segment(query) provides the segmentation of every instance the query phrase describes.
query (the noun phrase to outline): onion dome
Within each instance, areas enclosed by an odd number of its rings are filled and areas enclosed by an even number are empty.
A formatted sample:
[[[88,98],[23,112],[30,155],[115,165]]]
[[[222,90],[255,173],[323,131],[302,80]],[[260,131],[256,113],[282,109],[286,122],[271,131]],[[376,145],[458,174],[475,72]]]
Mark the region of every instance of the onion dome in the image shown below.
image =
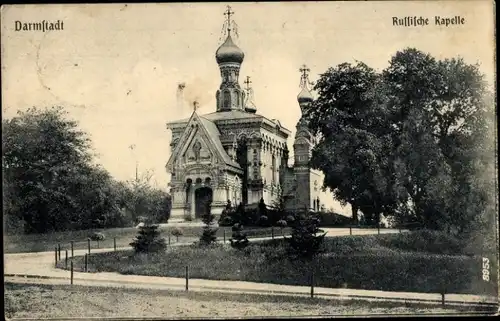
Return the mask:
[[[230,35],[229,34],[224,43],[220,46],[216,52],[216,60],[218,64],[225,63],[242,63],[244,58],[244,53],[239,47],[235,45]]]
[[[313,101],[314,99],[312,95],[309,90],[308,90],[305,86],[299,94],[298,93],[297,99],[299,103],[300,104],[305,103],[309,103]]]

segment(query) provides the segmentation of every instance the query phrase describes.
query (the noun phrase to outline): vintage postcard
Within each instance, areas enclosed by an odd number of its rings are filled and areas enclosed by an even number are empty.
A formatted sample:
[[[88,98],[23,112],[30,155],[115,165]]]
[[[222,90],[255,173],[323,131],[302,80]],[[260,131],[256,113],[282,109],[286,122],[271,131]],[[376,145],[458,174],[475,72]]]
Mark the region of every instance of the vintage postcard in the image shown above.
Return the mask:
[[[467,1],[373,1],[4,5],[1,9],[2,150],[4,249],[4,308],[6,319],[98,319],[270,318],[427,315],[496,315],[498,311],[498,198],[497,159],[495,11],[493,0]]]

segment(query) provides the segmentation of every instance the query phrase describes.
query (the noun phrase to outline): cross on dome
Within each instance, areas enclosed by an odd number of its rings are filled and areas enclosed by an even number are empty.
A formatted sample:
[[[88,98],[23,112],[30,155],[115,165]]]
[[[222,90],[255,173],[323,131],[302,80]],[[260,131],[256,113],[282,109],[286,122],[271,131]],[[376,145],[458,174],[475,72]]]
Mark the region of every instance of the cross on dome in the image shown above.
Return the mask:
[[[235,13],[232,10],[231,12],[231,8],[228,4],[227,9],[227,11],[225,11],[224,15],[227,16],[227,30],[229,35],[230,35],[231,27],[231,15]]]
[[[246,88],[244,89],[249,90],[250,90],[251,86],[250,88],[250,84],[252,83],[250,80],[250,76],[247,76],[245,81],[244,82],[245,86],[246,84]]]
[[[301,72],[301,76],[300,87],[303,88],[307,88],[307,85],[309,81],[308,77],[309,75],[310,70],[304,63],[301,68],[298,70]]]

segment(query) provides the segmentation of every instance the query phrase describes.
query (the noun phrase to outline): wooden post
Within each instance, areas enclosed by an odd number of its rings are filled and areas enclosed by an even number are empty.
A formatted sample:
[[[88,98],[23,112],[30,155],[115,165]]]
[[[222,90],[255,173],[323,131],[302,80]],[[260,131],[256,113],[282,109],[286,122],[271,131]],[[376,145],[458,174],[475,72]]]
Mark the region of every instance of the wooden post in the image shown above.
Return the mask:
[[[352,235],[352,227],[350,225],[349,229],[350,231],[350,235]]]
[[[378,230],[378,234],[380,234],[380,227],[379,223],[377,227]]]
[[[57,250],[57,245],[55,248],[55,267],[57,268],[58,257],[57,253],[58,255]]]
[[[91,252],[91,244],[90,240],[91,242],[90,238],[87,239],[88,247],[88,254],[92,253]]]
[[[71,258],[75,257],[74,256],[74,241],[71,241]]]
[[[114,237],[114,251],[116,252],[117,251],[116,242],[116,237]]]
[[[168,238],[168,243],[170,246],[171,242],[171,237],[169,233]]]
[[[85,265],[84,271],[87,272],[88,270],[88,254],[85,254],[84,259],[84,267]]]
[[[65,250],[65,269],[68,269],[68,250]]]
[[[185,286],[185,290],[188,291],[188,287],[189,273],[188,266],[186,266],[185,269],[185,279],[186,281]]]
[[[226,239],[225,228],[223,228],[223,243],[225,244],[226,243]]]
[[[441,293],[442,299],[442,304],[444,307],[445,303],[445,293],[443,293],[445,292]]]
[[[272,227],[271,233],[272,231],[271,235],[272,233],[272,238],[274,241],[274,228],[272,225],[271,229]]]
[[[59,243],[58,245],[58,259],[60,262],[61,258],[61,247]]]
[[[99,248],[99,240],[95,240],[97,241],[97,248]]]
[[[73,269],[73,261],[71,261],[70,264],[70,270],[71,268],[70,277],[71,281],[70,282],[72,286],[73,284],[73,278],[74,274]]]
[[[314,269],[311,273],[311,298],[315,297],[314,296]]]

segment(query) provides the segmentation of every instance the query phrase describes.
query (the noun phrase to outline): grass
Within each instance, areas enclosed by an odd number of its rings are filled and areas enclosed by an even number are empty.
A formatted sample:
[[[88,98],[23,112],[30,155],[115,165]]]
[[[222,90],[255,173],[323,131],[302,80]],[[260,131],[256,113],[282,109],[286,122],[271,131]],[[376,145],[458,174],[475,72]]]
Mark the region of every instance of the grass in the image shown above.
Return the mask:
[[[401,314],[421,314],[470,313],[475,310],[476,313],[493,313],[484,308],[456,307],[452,308],[416,303],[371,302],[355,300],[329,299],[282,296],[272,296],[252,294],[236,294],[213,292],[194,292],[159,290],[98,287],[89,287],[76,285],[20,284],[5,282],[5,313],[8,318],[19,318],[28,317],[32,318],[109,317],[130,317],[163,316],[167,318],[180,317],[204,317],[208,315],[217,317],[274,316],[337,315]]]
[[[63,251],[71,248],[71,241],[74,241],[74,249],[85,249],[88,247],[87,238],[93,232],[102,232],[105,236],[105,240],[97,242],[91,240],[91,248],[113,248],[115,237],[117,247],[129,247],[129,244],[137,234],[138,229],[134,227],[127,227],[125,228],[99,229],[93,230],[67,231],[54,233],[22,235],[14,235],[4,236],[4,253],[17,253],[36,252],[53,251],[56,246],[60,244]],[[202,226],[188,226],[179,228],[183,231],[183,235],[178,238],[179,242],[190,243],[199,238],[202,232]],[[272,228],[250,227],[246,227],[245,231],[249,237],[270,237]],[[219,227],[217,233],[218,238],[223,239],[225,230],[226,239],[231,238],[231,227]],[[168,241],[168,237],[175,226],[162,226],[160,229],[164,238]],[[281,229],[274,226],[274,235],[281,235]],[[170,235],[171,242],[177,242],[177,237]],[[288,234],[290,229],[287,228],[282,231]]]
[[[221,245],[205,248],[195,246],[169,247],[165,253],[154,255],[136,255],[131,251],[123,251],[92,254],[89,260],[91,272],[114,271],[124,274],[179,277],[184,277],[185,265],[189,265],[190,277],[195,278],[223,280],[235,280],[294,285],[310,285],[310,275],[314,269],[316,286],[325,287],[345,287],[359,289],[435,293],[439,292],[490,295],[497,295],[497,274],[491,273],[491,282],[484,282],[480,277],[481,257],[468,252],[467,247],[461,245],[460,240],[435,232],[421,231],[412,233],[338,237],[325,239],[322,252],[317,257],[315,261],[302,261],[291,258],[287,252],[287,246],[283,240],[252,244],[242,251],[235,250],[226,245]],[[76,270],[84,266],[81,258],[75,258]],[[496,271],[496,267],[492,266],[490,271]]]

